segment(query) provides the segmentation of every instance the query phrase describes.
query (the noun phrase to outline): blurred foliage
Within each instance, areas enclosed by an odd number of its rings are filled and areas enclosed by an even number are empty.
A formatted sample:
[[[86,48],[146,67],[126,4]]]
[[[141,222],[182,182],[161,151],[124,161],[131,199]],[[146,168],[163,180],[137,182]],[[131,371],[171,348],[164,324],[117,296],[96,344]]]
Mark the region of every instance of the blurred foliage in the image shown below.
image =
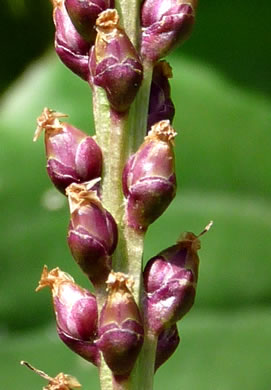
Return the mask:
[[[211,231],[202,238],[201,267],[197,301],[192,313],[179,324],[182,342],[174,357],[157,373],[156,390],[161,390],[168,386],[168,372],[171,379],[171,390],[187,389],[246,390],[270,390],[270,331],[271,319],[270,304],[271,292],[270,275],[271,195],[270,170],[271,164],[270,145],[271,101],[266,97],[240,89],[219,72],[189,58],[173,56],[170,61],[174,71],[174,78],[171,83],[177,113],[174,124],[179,133],[176,142],[176,158],[179,187],[177,197],[162,218],[151,227],[147,235],[145,261],[164,248],[173,244],[182,231],[187,230],[197,233],[213,218],[215,223]],[[57,338],[53,324],[54,320],[48,292],[34,293],[43,264],[53,267],[59,266],[73,275],[78,283],[87,287],[86,278],[79,272],[70,255],[65,240],[68,218],[66,199],[54,192],[46,174],[42,138],[35,145],[31,141],[35,126],[35,119],[45,106],[70,114],[69,122],[90,133],[94,133],[91,115],[91,95],[88,86],[65,69],[54,56],[49,55],[33,65],[5,96],[0,110],[1,152],[0,195],[2,228],[1,232],[0,305],[0,334],[2,345],[0,355],[3,362],[1,380],[3,388],[37,389],[45,385],[42,380],[18,366],[19,360],[24,359],[53,375],[60,371],[76,375],[86,388],[99,389],[96,370],[71,353]]]

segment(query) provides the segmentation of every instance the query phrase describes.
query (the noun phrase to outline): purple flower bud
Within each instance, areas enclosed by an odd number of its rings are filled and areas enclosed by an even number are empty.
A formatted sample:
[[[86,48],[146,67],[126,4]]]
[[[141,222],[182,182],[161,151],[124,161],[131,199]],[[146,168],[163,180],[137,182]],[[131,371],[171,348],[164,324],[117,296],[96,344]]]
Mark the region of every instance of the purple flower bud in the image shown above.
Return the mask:
[[[141,53],[143,58],[144,58],[151,62],[155,62],[159,59],[167,55],[173,48],[182,43],[189,37],[194,23],[194,19],[195,9],[197,4],[197,0],[145,0],[142,7],[141,14],[141,19],[143,28]]]
[[[97,332],[97,321],[98,317],[96,299],[94,295],[77,285],[71,276],[57,268],[53,269],[48,272],[47,266],[44,266],[40,281],[36,291],[38,291],[48,286],[51,288],[56,319],[58,332],[61,338],[66,345],[85,359],[98,366],[99,359],[99,352],[94,342]]]
[[[97,18],[100,13],[108,8],[114,8],[114,0],[64,0],[67,11],[72,22],[76,29],[83,38],[92,45],[94,44],[96,36],[95,24]]]
[[[50,178],[59,191],[65,194],[65,190],[67,186],[74,182],[78,183],[91,180],[101,176],[102,166],[102,155],[101,150],[93,138],[84,133],[80,130],[67,123],[59,121],[59,118],[68,116],[67,115],[59,113],[45,107],[42,114],[37,120],[37,128],[34,137],[35,142],[43,130],[45,131],[45,143],[47,162],[47,170]]]
[[[88,65],[89,57],[90,44],[84,40],[76,30],[70,19],[68,14],[64,5],[64,0],[52,0],[54,8],[53,13],[53,18],[56,30],[55,35],[55,49],[60,59],[69,69],[86,81],[89,79],[89,69]]]
[[[126,208],[126,217],[129,225],[135,229],[144,230],[162,214],[168,206],[176,194],[176,182],[174,156],[173,145],[173,140],[176,134],[169,121],[165,119],[153,126],[137,152],[130,158],[125,166],[123,173],[123,190],[124,194],[127,199]]]
[[[161,332],[158,338],[157,348],[156,353],[155,367],[155,371],[169,359],[173,354],[177,348],[179,344],[180,340],[177,327],[176,324],[175,324]]]
[[[168,119],[172,122],[175,112],[174,104],[171,99],[170,92],[170,85],[168,81],[169,78],[172,78],[172,70],[169,64],[165,61],[159,61],[155,66],[153,70],[152,82],[151,87],[149,104],[148,117],[148,124],[147,126],[148,130],[156,123],[162,120]]]
[[[190,310],[193,305],[195,297],[198,274],[199,259],[197,253],[200,248],[199,236],[208,231],[212,224],[212,221],[200,235],[196,236],[192,233],[185,233],[181,239],[173,246],[168,248],[150,260],[147,264],[144,271],[144,285],[146,294],[144,302],[145,316],[149,330],[158,335],[165,329],[170,327],[184,316]]]
[[[140,315],[139,310],[131,292],[132,284],[130,279],[125,274],[111,272],[107,281],[108,288],[109,292],[107,300],[102,310],[99,325],[99,338],[97,344],[103,354],[105,361],[115,376],[128,376],[134,365],[143,343],[144,332]]]
[[[68,196],[71,216],[68,234],[68,243],[73,257],[81,268],[88,276],[91,281],[95,285],[105,282],[111,269],[111,256],[116,248],[118,237],[117,225],[109,212],[104,209],[100,200],[97,195],[97,191],[93,187],[97,181],[94,181],[80,185],[76,184],[71,184],[66,191]]]
[[[91,52],[90,66],[92,77],[92,83],[105,89],[109,101],[114,110],[118,112],[124,112],[128,110],[137,93],[143,77],[143,69],[138,55],[134,47],[123,29],[119,26],[119,17],[117,11],[109,9],[101,13],[96,22],[97,28],[97,36],[95,46]]]

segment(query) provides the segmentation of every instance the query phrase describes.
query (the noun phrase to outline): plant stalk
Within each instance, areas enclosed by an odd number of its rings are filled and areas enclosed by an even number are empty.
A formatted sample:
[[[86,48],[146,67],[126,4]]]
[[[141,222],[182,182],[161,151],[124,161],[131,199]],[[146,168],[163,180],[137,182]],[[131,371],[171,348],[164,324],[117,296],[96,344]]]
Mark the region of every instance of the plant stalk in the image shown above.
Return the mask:
[[[143,141],[146,134],[146,129],[150,89],[152,74],[152,66],[148,64],[143,64],[144,70],[144,77],[141,87],[133,104],[128,112],[120,115],[110,108],[105,91],[99,87],[93,86],[93,108],[97,142],[102,150],[104,161],[102,183],[102,199],[103,205],[113,216],[117,222],[119,233],[118,245],[113,257],[113,269],[127,274],[134,278],[134,297],[139,307],[141,307],[142,295],[142,262],[144,239],[144,232],[134,230],[127,225],[125,219],[125,200],[122,190],[122,174],[123,168],[129,156],[136,151]],[[153,370],[149,370],[149,364],[154,365],[156,343],[147,337],[135,368],[129,378],[124,381],[116,381],[103,359],[100,369],[101,390],[152,390]],[[115,2],[123,25],[127,34],[137,49],[139,45],[140,31],[140,17],[139,13],[141,0],[119,0]],[[106,299],[105,289],[96,290],[98,305],[100,311]]]

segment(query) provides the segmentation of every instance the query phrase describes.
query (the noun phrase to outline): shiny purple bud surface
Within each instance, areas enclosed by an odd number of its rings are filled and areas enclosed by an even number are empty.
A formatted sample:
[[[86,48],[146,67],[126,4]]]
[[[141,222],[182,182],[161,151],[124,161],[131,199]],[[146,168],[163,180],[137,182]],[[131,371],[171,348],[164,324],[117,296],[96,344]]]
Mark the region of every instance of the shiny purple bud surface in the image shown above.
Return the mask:
[[[84,40],[75,28],[70,18],[64,5],[64,0],[53,0],[53,18],[55,26],[55,49],[60,59],[69,69],[86,81],[89,81],[89,69],[88,65],[89,57],[90,44]]]
[[[194,23],[196,3],[198,3],[194,0],[181,1],[179,0],[145,0],[141,10],[141,22],[143,27],[141,53],[143,58],[151,62],[155,62],[168,54],[171,50],[185,41],[189,37]]]
[[[148,262],[143,273],[145,293],[144,304],[145,317],[147,322],[147,326],[151,332],[158,335],[164,330],[170,327],[184,316],[191,308],[194,302],[198,277],[199,258],[197,252],[200,248],[200,244],[199,237],[210,229],[212,222],[197,236],[189,232],[184,234],[182,238],[173,246],[168,248],[150,260]]]
[[[138,307],[131,292],[132,286],[131,280],[124,274],[111,272],[107,281],[109,293],[106,301],[101,313],[99,325],[99,337],[97,344],[102,353],[107,364],[115,376],[128,376],[134,365],[143,344],[144,332],[141,318]]]
[[[175,324],[161,332],[158,338],[156,354],[155,367],[155,371],[169,359],[173,354],[179,345],[180,339],[178,332],[178,330],[176,324]]]
[[[153,126],[146,137],[144,142],[133,156],[132,155],[124,167],[123,176],[123,191],[126,198],[126,218],[130,227],[139,230],[146,230],[150,224],[154,222],[165,210],[175,196],[176,192],[176,186],[175,163],[173,145],[173,140],[176,134],[169,121],[165,120],[159,122]]]
[[[99,367],[100,361],[100,354],[99,350],[97,346],[93,340],[87,341],[89,340],[81,340],[70,336],[65,332],[58,327],[57,330],[59,338],[63,341],[66,346],[78,355],[90,362],[96,366]]]
[[[84,133],[80,130],[67,123],[59,121],[59,118],[67,116],[45,107],[42,114],[37,120],[37,128],[34,137],[34,141],[36,141],[44,129],[45,135],[45,144],[47,163],[47,171],[50,178],[58,190],[65,194],[66,187],[72,183],[78,183],[88,181],[101,176],[102,166],[102,156],[101,149],[93,138]]]
[[[57,329],[61,339],[75,352],[86,359],[97,365],[98,351],[94,344],[97,333],[97,324],[98,318],[97,305],[95,296],[85,289],[82,288],[76,284],[71,276],[57,268],[48,271],[47,266],[44,266],[40,281],[36,291],[40,290],[47,286],[51,288],[54,308],[56,317]]]
[[[124,112],[128,110],[136,95],[142,81],[143,75],[143,68],[136,50],[126,34],[119,24],[119,17],[117,11],[112,9],[102,12],[96,21],[97,35],[94,49],[91,51],[90,66],[92,83],[105,89],[110,104],[115,111],[120,112]]]
[[[96,32],[95,28],[96,20],[99,14],[103,11],[109,8],[114,8],[114,0],[64,0],[67,11],[72,22],[76,29],[83,38],[92,45],[95,43],[96,36]]]
[[[170,95],[170,85],[168,79],[172,77],[172,70],[169,64],[165,61],[160,61],[154,66],[153,73],[150,94],[149,106],[148,113],[148,120],[147,129],[150,130],[153,125],[158,122],[162,120],[168,120],[172,122],[174,117],[175,111],[174,105]]]
[[[111,257],[116,247],[118,239],[118,233],[115,221],[109,212],[104,209],[97,193],[95,186],[97,181],[80,184],[73,184],[68,187],[66,191],[69,201],[71,218],[68,233],[68,241],[69,247],[74,258],[83,271],[85,272],[94,285],[105,282],[111,269]]]

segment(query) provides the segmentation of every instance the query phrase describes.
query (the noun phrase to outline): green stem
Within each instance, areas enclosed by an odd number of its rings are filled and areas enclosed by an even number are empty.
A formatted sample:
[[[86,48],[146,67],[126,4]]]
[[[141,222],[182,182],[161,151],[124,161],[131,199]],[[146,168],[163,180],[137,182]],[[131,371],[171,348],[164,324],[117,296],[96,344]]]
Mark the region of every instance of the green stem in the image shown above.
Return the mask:
[[[138,390],[153,390],[154,369],[156,353],[157,343],[157,337],[149,333],[145,332],[143,348],[139,357],[138,364]]]
[[[150,89],[152,74],[152,66],[148,64],[143,64],[144,70],[144,78],[140,89],[135,100],[127,114],[118,114],[111,110],[104,89],[93,86],[93,107],[97,142],[101,147],[104,161],[102,183],[102,199],[104,207],[112,214],[118,224],[119,234],[118,246],[113,256],[113,270],[126,273],[133,277],[135,283],[133,294],[137,303],[141,308],[142,294],[142,263],[144,239],[144,233],[136,231],[128,226],[125,221],[125,201],[122,191],[122,171],[128,157],[135,152],[143,141],[146,131]],[[144,343],[143,350],[130,378],[121,382],[116,381],[103,359],[100,369],[101,390],[152,390],[153,370],[149,370],[150,365],[154,366],[156,343],[148,337]],[[139,47],[140,36],[139,13],[141,0],[116,0],[116,5],[126,32],[135,46]],[[100,311],[106,299],[105,289],[96,290],[98,305]]]
[[[141,0],[115,0],[115,6],[120,16],[120,21],[124,28],[126,33],[129,37],[134,46],[138,49],[139,45],[140,31],[141,30],[140,25],[140,17],[139,19]]]

